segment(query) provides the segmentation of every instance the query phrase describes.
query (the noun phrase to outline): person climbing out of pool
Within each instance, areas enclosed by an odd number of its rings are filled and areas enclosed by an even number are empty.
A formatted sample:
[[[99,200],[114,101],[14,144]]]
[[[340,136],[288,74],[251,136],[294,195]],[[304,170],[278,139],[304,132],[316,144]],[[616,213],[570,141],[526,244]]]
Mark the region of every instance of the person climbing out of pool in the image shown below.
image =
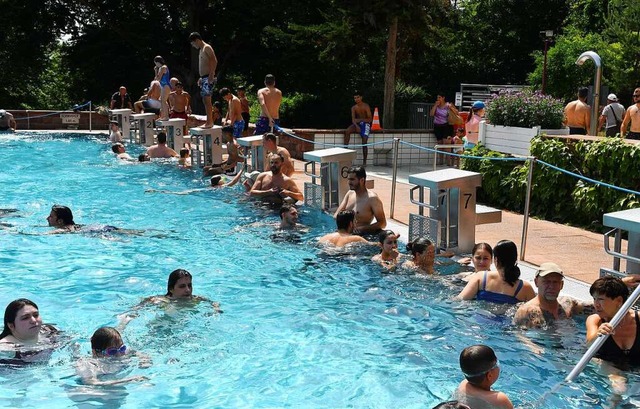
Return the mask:
[[[24,297],[13,301],[7,305],[4,315],[4,328],[0,336],[0,364],[20,364],[48,359],[57,342],[58,329],[48,323],[43,325],[38,306],[32,301]]]
[[[250,196],[258,198],[263,201],[275,204],[281,204],[283,201],[292,202],[302,201],[304,198],[298,187],[294,180],[283,174],[281,170],[284,162],[284,158],[282,154],[278,153],[269,155],[270,170],[259,174],[249,193]]]
[[[157,144],[152,146],[148,148],[146,153],[148,154],[150,158],[164,158],[179,157],[179,154],[174,150],[166,145],[167,141],[167,136],[165,132],[159,132],[157,135]]]
[[[389,270],[393,270],[397,265],[400,254],[398,251],[398,239],[400,235],[396,235],[392,230],[385,230],[380,232],[378,236],[379,244],[381,248],[381,252],[373,256],[371,260],[379,264]]]
[[[237,176],[237,163],[245,163],[245,158],[241,151],[239,146],[236,141],[233,134],[234,130],[233,126],[224,126],[221,131],[222,135],[222,141],[226,144],[228,156],[227,160],[221,164],[221,168],[228,176]]]
[[[386,227],[386,218],[382,202],[376,193],[366,188],[366,172],[363,166],[352,166],[347,171],[347,177],[349,190],[342,201],[334,214],[334,217],[344,210],[353,210],[355,213],[355,227],[352,233],[361,235],[376,234]]]
[[[101,327],[94,332],[91,338],[91,357],[81,358],[75,364],[76,370],[76,374],[80,377],[83,384],[99,386],[110,386],[133,382],[139,382],[148,380],[147,376],[131,376],[123,378],[118,378],[118,374],[130,367],[131,357],[136,357],[140,360],[138,366],[141,368],[147,368],[151,366],[151,360],[147,355],[128,349],[124,343],[121,334],[116,328],[110,327]]]
[[[514,304],[525,301],[529,301],[535,297],[535,292],[531,284],[520,279],[520,270],[517,264],[517,248],[514,242],[506,240],[502,240],[493,248],[494,260],[497,271],[486,271],[476,273],[470,277],[468,282],[465,287],[456,298],[463,300],[470,300],[474,299],[487,301],[502,304]]]
[[[9,112],[3,109],[0,109],[0,131],[10,131],[12,132],[16,130],[16,122],[13,115]]]
[[[513,409],[513,405],[507,395],[501,392],[492,390],[491,387],[498,379],[501,372],[498,360],[493,349],[485,345],[473,345],[465,348],[461,353],[459,360],[461,369],[465,379],[459,385],[454,395],[454,399],[475,409],[493,408],[498,409]]]
[[[343,247],[352,243],[359,243],[374,244],[371,243],[361,236],[355,235],[353,234],[355,214],[354,210],[343,210],[337,214],[335,218],[337,227],[337,231],[323,236],[318,239],[318,243],[325,243],[333,245],[337,247]]]

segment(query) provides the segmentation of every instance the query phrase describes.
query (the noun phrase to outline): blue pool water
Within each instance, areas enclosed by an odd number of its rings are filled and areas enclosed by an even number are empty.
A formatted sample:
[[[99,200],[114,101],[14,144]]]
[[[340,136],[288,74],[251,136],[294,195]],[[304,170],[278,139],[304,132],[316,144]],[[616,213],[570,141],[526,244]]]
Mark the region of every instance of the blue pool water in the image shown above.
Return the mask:
[[[539,399],[564,378],[583,353],[584,321],[570,322],[554,330],[521,332],[493,314],[496,310],[482,303],[460,303],[449,300],[461,289],[445,278],[384,274],[369,261],[372,252],[346,257],[324,255],[314,244],[316,238],[334,229],[333,219],[315,210],[301,209],[301,221],[311,228],[292,240],[273,236],[277,215],[240,198],[242,187],[180,195],[144,192],[149,189],[180,191],[205,186],[196,172],[180,170],[173,163],[118,163],[106,143],[94,138],[41,133],[0,136],[3,168],[0,174],[0,208],[18,208],[20,217],[0,218],[6,225],[0,229],[0,307],[21,296],[37,302],[45,322],[54,323],[79,345],[79,353],[72,344],[55,351],[49,362],[16,369],[0,368],[0,407],[103,407],[296,408],[429,408],[450,396],[461,379],[457,358],[463,347],[480,342],[494,347],[501,361],[502,375],[494,388],[506,392],[519,408],[602,408],[611,391],[605,378],[592,363],[578,383],[562,387],[545,401]],[[109,388],[80,386],[74,367],[75,355],[89,356],[89,337],[100,325],[117,325],[117,315],[127,311],[148,296],[166,293],[166,277],[175,268],[185,268],[194,274],[194,293],[221,302],[222,315],[204,303],[195,308],[144,308],[123,333],[127,346],[150,355],[154,365],[145,370],[132,365],[122,376],[145,375],[150,381]],[[142,236],[83,234],[47,235],[46,218],[53,203],[71,206],[77,223],[146,230]],[[535,354],[520,339],[528,338],[540,350]],[[141,148],[129,147],[132,157],[141,152]],[[630,384],[637,383],[637,374],[630,374]]]

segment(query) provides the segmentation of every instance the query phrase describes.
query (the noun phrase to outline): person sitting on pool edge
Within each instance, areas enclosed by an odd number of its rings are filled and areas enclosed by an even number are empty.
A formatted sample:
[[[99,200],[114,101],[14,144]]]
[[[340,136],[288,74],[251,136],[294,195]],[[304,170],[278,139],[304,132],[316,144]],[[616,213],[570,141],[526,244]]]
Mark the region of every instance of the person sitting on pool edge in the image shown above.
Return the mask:
[[[260,173],[252,187],[249,193],[250,196],[259,198],[263,201],[275,204],[280,204],[284,201],[292,202],[302,201],[304,198],[298,187],[294,180],[283,174],[281,170],[284,160],[282,154],[277,153],[270,155],[270,171]]]
[[[508,397],[504,393],[491,390],[491,386],[497,381],[500,375],[500,369],[498,360],[493,349],[485,345],[474,345],[466,348],[461,352],[459,361],[461,369],[465,378],[458,387],[454,395],[455,399],[475,409],[491,408],[501,409],[513,409],[513,405]]]
[[[318,239],[318,243],[328,243],[338,247],[343,247],[348,244],[353,243],[371,243],[361,236],[352,234],[354,227],[355,214],[353,210],[343,210],[337,214],[335,218],[337,227],[337,231],[323,236]]]
[[[363,166],[353,166],[347,170],[347,177],[350,190],[345,196],[334,214],[334,217],[343,210],[353,210],[355,213],[355,223],[354,234],[376,234],[386,227],[386,218],[382,202],[376,193],[366,188],[366,172]]]
[[[165,132],[159,132],[157,136],[157,144],[152,146],[147,149],[147,153],[150,158],[164,158],[179,157],[178,153],[174,150],[166,145],[167,140],[167,136]]]

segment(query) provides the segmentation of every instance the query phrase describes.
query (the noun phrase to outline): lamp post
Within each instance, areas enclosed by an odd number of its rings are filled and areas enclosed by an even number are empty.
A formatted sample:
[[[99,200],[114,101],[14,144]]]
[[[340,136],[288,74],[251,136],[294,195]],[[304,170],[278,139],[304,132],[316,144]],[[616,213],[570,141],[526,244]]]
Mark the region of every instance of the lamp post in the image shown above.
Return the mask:
[[[549,44],[552,40],[553,36],[553,30],[543,30],[545,31],[540,31],[540,35],[543,39],[544,43],[544,61],[543,66],[542,87],[541,91],[544,95],[546,88],[547,66],[547,56]]]
[[[600,90],[602,71],[601,57],[593,51],[586,51],[581,54],[576,61],[576,64],[580,66],[584,64],[587,60],[593,60],[596,67],[593,89],[593,99],[590,128],[590,135],[597,135],[597,122],[599,110]]]

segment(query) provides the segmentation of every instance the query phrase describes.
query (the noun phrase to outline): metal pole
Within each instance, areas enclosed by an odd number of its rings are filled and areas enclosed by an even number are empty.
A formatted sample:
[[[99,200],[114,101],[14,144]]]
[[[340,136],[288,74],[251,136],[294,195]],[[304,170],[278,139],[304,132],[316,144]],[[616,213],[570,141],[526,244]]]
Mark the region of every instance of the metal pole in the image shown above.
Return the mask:
[[[609,335],[600,334],[586,352],[570,373],[565,379],[565,381],[573,381],[580,373],[599,349],[609,336]],[[622,320],[627,312],[640,297],[640,286],[638,286],[626,301],[620,308],[610,322],[610,325],[615,329]]]
[[[542,81],[541,94],[545,94],[546,85],[547,67],[547,56],[549,40],[545,38],[544,43],[544,53],[543,74]]]
[[[526,243],[528,231],[528,226],[530,207],[530,203],[532,187],[532,180],[534,167],[535,157],[528,157],[529,165],[527,183],[527,187],[524,210],[523,229],[522,233],[521,242],[520,261],[524,261],[526,252]]]
[[[397,177],[397,166],[398,162],[399,146],[400,138],[394,138],[394,144],[393,148],[394,152],[393,159],[393,163],[392,184],[390,204],[390,217],[392,220],[394,216],[395,200],[396,189]]]
[[[594,98],[592,111],[591,116],[590,131],[590,135],[597,136],[597,126],[599,114],[600,92],[602,72],[602,68],[601,65],[597,65],[594,81]]]
[[[89,101],[89,127],[90,133],[92,130],[92,103],[93,102]]]

